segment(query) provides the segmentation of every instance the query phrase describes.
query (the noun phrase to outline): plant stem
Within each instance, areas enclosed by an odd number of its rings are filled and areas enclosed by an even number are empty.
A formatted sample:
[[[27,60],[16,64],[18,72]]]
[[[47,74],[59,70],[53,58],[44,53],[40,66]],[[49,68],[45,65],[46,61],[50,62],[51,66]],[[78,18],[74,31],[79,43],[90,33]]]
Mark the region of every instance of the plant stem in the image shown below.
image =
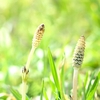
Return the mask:
[[[26,100],[26,87],[27,79],[27,75],[29,70],[29,66],[32,58],[32,56],[35,50],[36,49],[32,47],[32,48],[29,54],[28,59],[26,63],[25,69],[23,69],[22,78],[22,100]]]
[[[42,38],[45,28],[44,24],[41,24],[37,29],[34,35],[32,42],[32,47],[30,52],[28,56],[28,58],[26,64],[22,70],[22,90],[23,88],[22,92],[23,90],[22,95],[22,100],[26,100],[26,88],[27,80],[27,76],[29,72],[29,67],[32,57],[33,54],[35,50],[39,44]]]
[[[26,100],[26,82],[24,80],[22,83],[22,100]]]
[[[78,75],[78,71],[79,69],[78,68],[74,68],[73,79],[73,91],[72,96],[73,100],[77,100],[77,83]]]
[[[26,70],[29,70],[29,66],[32,58],[32,56],[35,50],[36,49],[32,47],[32,48],[29,54],[28,59],[26,65]]]

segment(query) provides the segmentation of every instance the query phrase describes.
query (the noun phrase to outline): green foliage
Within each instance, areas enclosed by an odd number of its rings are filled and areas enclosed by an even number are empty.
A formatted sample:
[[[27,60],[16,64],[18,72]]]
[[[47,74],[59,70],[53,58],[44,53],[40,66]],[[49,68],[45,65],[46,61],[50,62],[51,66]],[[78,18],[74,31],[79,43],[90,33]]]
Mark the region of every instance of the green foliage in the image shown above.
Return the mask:
[[[84,99],[82,100],[87,100],[91,99],[98,100],[100,99],[99,94],[100,96],[100,87],[99,83],[100,77],[98,70],[96,73],[94,70],[99,69],[100,65],[99,53],[100,51],[100,0],[76,0],[78,1],[72,0],[42,0],[44,1],[36,0],[1,0],[0,7],[0,94],[5,94],[0,96],[0,99],[4,100],[10,96],[7,94],[12,93],[15,97],[18,95],[17,99],[20,100],[20,93],[17,92],[16,89],[11,89],[10,93],[8,90],[8,86],[15,87],[20,91],[21,77],[21,68],[25,65],[29,52],[31,48],[31,44],[33,35],[36,28],[39,24],[44,23],[45,25],[45,32],[41,43],[37,49],[32,60],[31,64],[31,68],[29,72],[29,77],[28,84],[29,88],[27,92],[28,97],[33,99],[41,95],[41,99],[46,98],[44,99],[48,100],[59,97],[57,92],[58,90],[63,98],[64,93],[68,95],[71,94],[72,84],[72,66],[71,68],[72,53],[76,44],[76,42],[81,35],[84,35],[86,38],[86,47],[84,60],[82,68],[80,70],[79,80],[78,91],[79,100]],[[57,70],[60,60],[60,58],[65,51],[65,55],[66,61],[64,67],[59,71],[61,71],[58,75]],[[47,48],[48,46],[51,48],[52,54]],[[47,79],[42,85],[42,79]],[[54,82],[50,79],[52,75]],[[49,55],[49,61],[47,60]],[[94,95],[96,93],[97,97]],[[82,81],[84,84],[83,86]],[[60,83],[59,81],[60,78]],[[42,92],[41,90],[42,87]]]
[[[22,97],[20,93],[15,89],[11,87],[10,86],[10,90],[11,92],[17,100],[22,100]],[[31,100],[27,97],[26,95],[26,100]]]
[[[61,93],[60,84],[58,78],[57,72],[53,59],[49,48],[48,50],[48,56],[51,70],[55,84],[57,89],[58,95],[57,99],[58,97],[59,99],[57,100],[61,99]]]
[[[41,93],[40,100],[43,100],[43,96],[44,96],[45,100],[49,100],[45,90],[44,84],[44,80],[43,79],[42,89]]]
[[[99,83],[100,77],[100,72],[99,72],[93,81],[93,77],[91,77],[88,87],[86,91],[86,95],[85,93],[86,99],[84,100],[91,100],[93,97]],[[91,82],[94,81],[93,83]]]
[[[15,99],[21,100],[21,94],[16,90],[11,87],[10,92],[11,90],[11,93],[17,98]]]

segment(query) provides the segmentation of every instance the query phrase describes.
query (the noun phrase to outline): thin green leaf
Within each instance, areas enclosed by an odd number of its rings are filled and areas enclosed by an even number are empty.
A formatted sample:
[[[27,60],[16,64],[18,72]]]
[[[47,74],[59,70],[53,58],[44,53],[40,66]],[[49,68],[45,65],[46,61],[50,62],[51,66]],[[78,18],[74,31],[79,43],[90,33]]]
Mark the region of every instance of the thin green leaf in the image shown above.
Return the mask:
[[[94,82],[90,90],[90,91],[87,96],[86,100],[91,100],[97,88],[99,82],[100,76],[100,72],[99,72],[95,80],[94,81]]]
[[[13,95],[14,95],[17,100],[21,100],[22,97],[20,93],[15,89],[11,87],[10,86],[10,90]]]
[[[45,99],[45,100],[49,100],[44,87],[44,79],[43,81],[42,86],[41,97],[40,95],[40,100],[43,100],[43,95]]]
[[[87,72],[86,74],[84,83],[83,90],[83,96],[82,100],[86,100],[86,97],[85,92],[88,82],[88,80],[89,76]]]
[[[53,77],[55,84],[59,94],[59,98],[61,95],[60,90],[60,86],[57,73],[55,65],[53,60],[52,55],[49,48],[48,49],[48,57],[50,65],[50,67]]]
[[[10,87],[10,90],[11,92],[17,100],[22,100],[22,96],[21,95],[18,91],[19,90],[17,90],[12,87]],[[29,100],[29,98],[30,97],[26,96],[26,100]]]
[[[91,86],[91,82],[93,79],[95,74],[95,70],[91,76],[88,86],[85,92],[86,98],[87,96],[90,91]]]
[[[50,78],[49,81],[49,82],[53,92],[55,94],[56,87],[54,82],[53,81],[52,82]]]
[[[65,100],[65,97],[63,92],[64,84],[64,68],[65,58],[63,58],[63,64],[61,70],[60,79],[61,89],[62,95],[62,99]]]
[[[60,77],[61,85],[62,88],[60,89],[63,89],[64,83],[64,69],[65,57],[63,60],[63,65],[62,65]]]
[[[49,100],[49,99],[46,93],[45,88],[43,90],[43,95],[44,93],[45,100]]]
[[[86,88],[88,82],[88,78],[89,76],[87,72],[85,76],[84,87]]]
[[[44,85],[44,81],[43,79],[42,85],[42,89],[41,93],[40,100],[43,100],[43,91]]]

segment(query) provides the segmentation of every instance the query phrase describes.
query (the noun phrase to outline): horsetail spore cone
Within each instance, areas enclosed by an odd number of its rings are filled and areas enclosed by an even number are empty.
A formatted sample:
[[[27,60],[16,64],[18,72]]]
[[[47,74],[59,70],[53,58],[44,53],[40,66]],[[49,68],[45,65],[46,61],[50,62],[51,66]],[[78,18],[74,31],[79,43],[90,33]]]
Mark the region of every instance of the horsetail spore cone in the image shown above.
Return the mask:
[[[28,70],[29,69],[29,65],[32,58],[32,56],[35,50],[38,46],[42,38],[45,28],[44,24],[40,24],[42,25],[39,25],[34,34],[34,36],[32,42],[32,47],[30,52],[28,58],[26,65],[26,69]]]
[[[80,39],[79,39],[74,52],[73,61],[72,66],[74,67],[73,80],[73,89],[72,96],[72,100],[77,100],[77,83],[78,75],[78,71],[82,64],[84,56],[85,44],[85,37],[83,36],[81,36]]]
[[[37,29],[34,35],[34,37],[32,43],[32,47],[36,48],[39,44],[41,40],[45,29],[44,24],[41,24]]]
[[[81,36],[80,39],[79,39],[74,52],[73,61],[72,66],[77,68],[81,67],[83,60],[84,56],[85,42],[85,37],[83,36]]]

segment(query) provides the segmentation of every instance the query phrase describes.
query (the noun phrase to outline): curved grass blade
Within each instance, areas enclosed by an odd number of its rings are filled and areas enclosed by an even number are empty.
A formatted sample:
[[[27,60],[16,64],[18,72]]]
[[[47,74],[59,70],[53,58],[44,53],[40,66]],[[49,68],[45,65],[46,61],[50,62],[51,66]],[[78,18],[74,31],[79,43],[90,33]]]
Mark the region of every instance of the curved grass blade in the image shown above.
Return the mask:
[[[18,91],[19,90],[17,90],[12,87],[10,87],[10,90],[11,92],[17,100],[22,100],[22,96],[21,95]],[[26,100],[29,100],[28,96],[26,96]]]
[[[42,85],[41,97],[40,95],[40,100],[44,100],[43,99],[44,96],[45,100],[49,100],[45,90],[44,83],[44,79]]]
[[[88,94],[86,100],[91,100],[97,88],[99,82],[100,76],[100,72],[99,72],[95,80],[94,81],[93,85],[92,85]]]
[[[44,87],[44,81],[43,79],[42,85],[42,89],[41,93],[40,100],[44,100],[43,99],[44,96],[45,100],[49,100]]]
[[[83,89],[83,95],[82,100],[86,100],[86,94],[85,96],[87,84],[88,84],[89,75],[90,74],[86,73],[84,82],[83,86],[84,84]]]
[[[56,87],[58,91],[58,97],[61,98],[61,94],[60,85],[58,78],[57,72],[53,59],[50,49],[48,47],[48,60],[49,58],[50,67],[52,74]]]
[[[10,87],[10,90],[11,92],[17,100],[21,100],[22,99],[21,95],[17,90],[12,87]]]

